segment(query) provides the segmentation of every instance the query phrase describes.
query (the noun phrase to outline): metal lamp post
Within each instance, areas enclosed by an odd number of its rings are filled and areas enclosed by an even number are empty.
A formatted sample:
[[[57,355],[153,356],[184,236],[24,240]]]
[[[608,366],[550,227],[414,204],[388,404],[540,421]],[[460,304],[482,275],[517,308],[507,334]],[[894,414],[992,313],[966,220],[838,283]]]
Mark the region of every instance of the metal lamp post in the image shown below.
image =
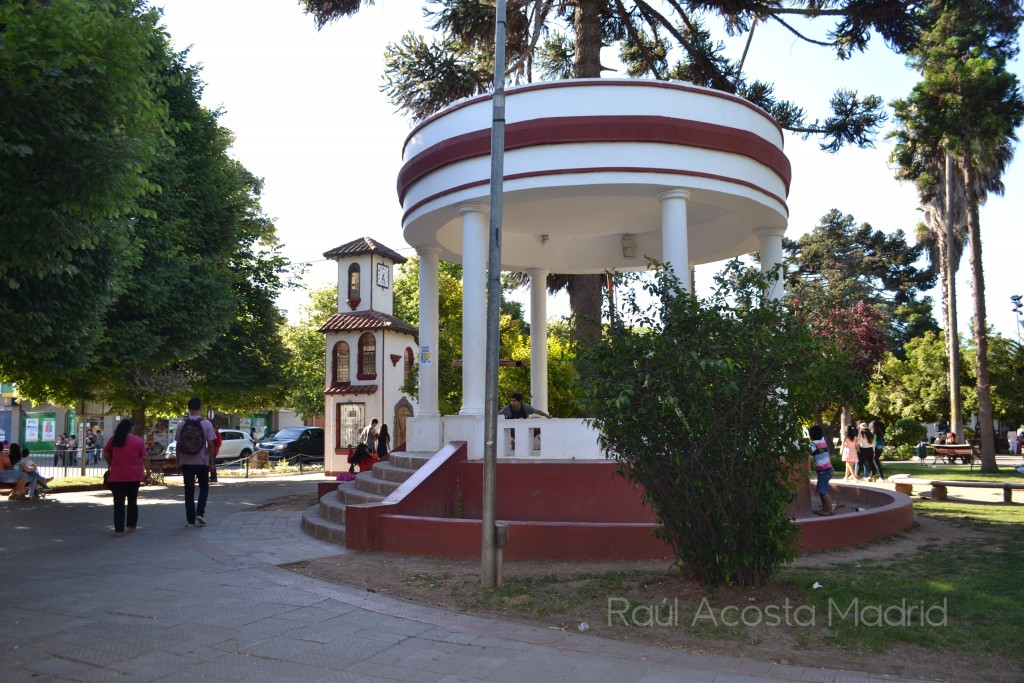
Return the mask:
[[[1022,295],[1011,295],[1010,299],[1012,303],[1012,311],[1016,314],[1018,342],[1021,342],[1021,320],[1022,306]]]

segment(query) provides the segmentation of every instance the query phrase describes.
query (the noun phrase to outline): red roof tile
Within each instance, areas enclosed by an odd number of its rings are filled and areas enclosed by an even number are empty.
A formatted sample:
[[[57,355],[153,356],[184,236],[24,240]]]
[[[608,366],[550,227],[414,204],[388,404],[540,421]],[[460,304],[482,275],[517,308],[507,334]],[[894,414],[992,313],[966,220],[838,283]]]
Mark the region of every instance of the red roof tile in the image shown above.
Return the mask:
[[[384,256],[397,264],[405,263],[407,259],[393,250],[383,245],[368,237],[363,237],[330,250],[324,253],[325,258],[337,260],[342,257],[376,253]]]
[[[376,385],[345,385],[341,386],[332,386],[325,391],[325,395],[368,395],[376,393],[378,388]]]
[[[318,331],[323,333],[332,332],[350,332],[381,329],[389,330],[410,335],[418,338],[418,328],[390,315],[375,311],[363,311],[351,313],[336,313],[321,326]]]

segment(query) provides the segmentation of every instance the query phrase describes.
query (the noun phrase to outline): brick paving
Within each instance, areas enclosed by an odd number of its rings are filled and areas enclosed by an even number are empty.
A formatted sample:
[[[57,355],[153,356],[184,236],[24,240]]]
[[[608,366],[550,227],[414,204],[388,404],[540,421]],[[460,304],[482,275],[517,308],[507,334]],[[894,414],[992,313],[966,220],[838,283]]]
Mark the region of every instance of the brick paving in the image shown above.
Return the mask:
[[[260,503],[284,496],[309,493],[312,500],[318,475],[270,480],[232,480],[225,478],[211,489],[206,528],[186,528],[180,485],[141,491],[139,531],[114,539],[109,492],[63,493],[41,502],[0,502],[0,562],[4,583],[0,676],[5,683],[60,681],[149,681],[344,682],[391,683],[398,681],[445,683],[484,681],[603,681],[748,683],[754,681],[887,681],[908,680],[855,672],[787,666],[607,641],[588,635],[484,619],[413,604],[291,573],[279,565],[346,553],[344,548],[314,539],[300,530],[301,510],[255,509]]]

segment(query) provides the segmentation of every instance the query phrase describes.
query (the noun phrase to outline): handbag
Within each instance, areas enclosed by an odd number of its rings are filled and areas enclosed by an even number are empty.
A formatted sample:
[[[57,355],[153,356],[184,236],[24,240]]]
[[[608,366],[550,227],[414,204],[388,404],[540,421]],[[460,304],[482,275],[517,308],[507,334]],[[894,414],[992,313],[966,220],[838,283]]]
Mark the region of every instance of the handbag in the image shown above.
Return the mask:
[[[104,471],[102,479],[103,481],[103,486],[108,489],[113,490],[109,481],[109,476],[110,472],[108,468],[108,470]]]

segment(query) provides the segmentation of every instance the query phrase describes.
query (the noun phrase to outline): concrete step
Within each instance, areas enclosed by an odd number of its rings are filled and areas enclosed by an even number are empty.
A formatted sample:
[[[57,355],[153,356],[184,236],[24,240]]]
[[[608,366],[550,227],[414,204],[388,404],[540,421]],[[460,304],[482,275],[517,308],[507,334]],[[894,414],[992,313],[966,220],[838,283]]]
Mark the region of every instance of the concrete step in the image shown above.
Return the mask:
[[[347,506],[341,499],[336,496],[323,496],[320,500],[319,508],[321,517],[337,524],[344,524],[345,520],[345,510]]]
[[[389,459],[390,463],[396,467],[416,470],[428,462],[435,454],[427,452],[404,452],[395,452],[390,454]]]
[[[346,504],[378,503],[383,501],[387,496],[359,489],[355,485],[356,482],[347,482],[338,488],[338,497]]]
[[[358,475],[354,482],[355,486],[359,491],[380,495],[385,497],[395,490],[401,485],[401,481],[390,481],[375,477],[372,471],[368,473]]]
[[[390,460],[376,463],[370,472],[358,474],[355,480],[341,483],[334,495],[324,495],[318,504],[303,513],[301,525],[303,530],[319,539],[345,545],[345,511],[349,504],[379,503],[411,476],[420,467],[433,457],[434,453],[399,452],[390,454]]]
[[[401,467],[397,466],[391,462],[386,461],[375,463],[371,471],[374,477],[387,481],[404,482],[416,472],[416,469]]]
[[[320,508],[318,504],[306,510],[302,515],[301,528],[307,533],[321,540],[341,545],[345,544],[345,526],[325,519],[320,515]]]

